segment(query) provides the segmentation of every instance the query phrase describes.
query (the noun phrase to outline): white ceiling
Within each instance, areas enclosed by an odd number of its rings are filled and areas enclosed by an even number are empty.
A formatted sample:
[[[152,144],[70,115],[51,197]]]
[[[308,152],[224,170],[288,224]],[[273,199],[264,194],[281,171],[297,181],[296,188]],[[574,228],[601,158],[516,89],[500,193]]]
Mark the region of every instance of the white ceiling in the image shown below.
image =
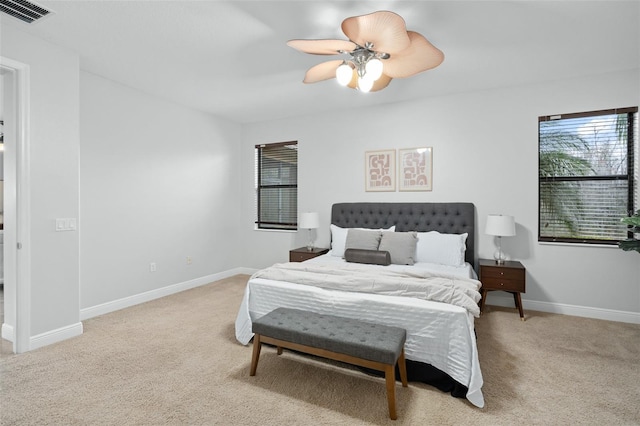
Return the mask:
[[[241,123],[270,120],[336,109],[392,103],[406,100],[597,74],[640,67],[640,1],[263,1],[36,1],[56,13],[30,25],[2,15],[2,25],[8,23],[78,53],[82,69],[155,95]],[[302,83],[306,68],[334,57],[307,55],[286,46],[286,41],[296,38],[347,38],[340,32],[340,24],[345,17],[370,13],[377,10],[391,10],[404,17],[408,29],[421,33],[445,54],[445,60],[439,67],[406,79],[396,79],[383,91],[367,94],[341,87],[333,80],[307,85]]]

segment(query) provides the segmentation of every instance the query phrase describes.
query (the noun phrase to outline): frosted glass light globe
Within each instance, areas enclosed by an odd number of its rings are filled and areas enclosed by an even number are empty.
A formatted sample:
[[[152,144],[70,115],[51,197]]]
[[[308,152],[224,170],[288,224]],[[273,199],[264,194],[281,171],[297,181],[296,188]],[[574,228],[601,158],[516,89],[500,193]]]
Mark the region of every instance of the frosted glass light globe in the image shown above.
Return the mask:
[[[342,63],[336,70],[336,78],[339,84],[343,86],[347,86],[351,80],[353,75],[353,71],[351,67],[346,63]]]
[[[358,78],[358,86],[359,90],[365,93],[369,92],[373,86],[374,82],[375,81],[366,75]]]
[[[376,58],[373,58],[367,62],[365,68],[367,76],[368,76],[374,81],[378,80],[381,76],[383,71],[383,65],[382,61]]]

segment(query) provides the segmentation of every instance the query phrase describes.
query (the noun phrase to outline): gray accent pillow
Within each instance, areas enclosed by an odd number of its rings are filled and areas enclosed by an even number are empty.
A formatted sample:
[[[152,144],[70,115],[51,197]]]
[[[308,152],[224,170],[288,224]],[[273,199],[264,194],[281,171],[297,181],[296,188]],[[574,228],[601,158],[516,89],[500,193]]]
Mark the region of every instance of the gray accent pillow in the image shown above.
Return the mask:
[[[391,258],[391,264],[412,265],[415,263],[417,242],[418,240],[416,232],[385,232],[382,236],[379,247],[379,251],[389,251]]]
[[[381,230],[371,230],[349,229],[347,235],[345,246],[345,249],[352,248],[370,250],[377,250],[381,239]]]
[[[345,260],[349,262],[382,265],[385,266],[390,264],[391,260],[390,253],[387,251],[370,250],[350,248],[345,251]]]

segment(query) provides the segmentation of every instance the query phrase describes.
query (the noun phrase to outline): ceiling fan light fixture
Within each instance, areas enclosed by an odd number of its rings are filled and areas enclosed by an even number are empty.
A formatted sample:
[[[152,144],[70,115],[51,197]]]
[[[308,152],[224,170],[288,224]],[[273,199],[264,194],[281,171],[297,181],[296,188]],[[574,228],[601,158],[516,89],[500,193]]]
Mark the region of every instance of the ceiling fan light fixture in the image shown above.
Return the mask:
[[[347,86],[351,80],[353,75],[353,69],[346,61],[342,61],[344,62],[336,69],[336,78],[339,84],[343,86]]]
[[[444,59],[444,54],[419,33],[407,30],[404,20],[398,15],[389,11],[380,11],[365,15],[346,18],[342,24],[342,30],[349,40],[290,40],[287,45],[302,52],[319,55],[347,55],[347,59],[327,61],[310,68],[305,75],[304,83],[313,83],[332,78],[336,78],[341,85],[365,92],[382,90],[387,87],[392,79],[409,77],[416,74],[439,66]]]

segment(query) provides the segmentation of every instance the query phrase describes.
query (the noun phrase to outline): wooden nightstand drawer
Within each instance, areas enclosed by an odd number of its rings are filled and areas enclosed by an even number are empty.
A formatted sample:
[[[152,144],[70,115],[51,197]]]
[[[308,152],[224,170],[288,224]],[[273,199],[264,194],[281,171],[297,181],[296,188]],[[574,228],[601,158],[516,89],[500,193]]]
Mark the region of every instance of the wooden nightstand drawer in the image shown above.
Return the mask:
[[[492,278],[502,279],[507,280],[524,280],[525,275],[525,271],[522,269],[509,269],[505,268],[488,266],[482,266],[482,275],[483,279]]]
[[[317,256],[317,255],[312,252],[291,252],[290,255],[290,262],[303,262],[303,261],[311,259]]]
[[[487,289],[508,291],[525,292],[524,280],[519,280],[507,279],[496,277],[489,277],[483,276],[482,281],[482,287]]]
[[[313,248],[310,252],[306,247],[303,247],[291,250],[290,249],[289,258],[289,262],[302,262],[316,257],[327,253],[330,250],[326,248]]]

